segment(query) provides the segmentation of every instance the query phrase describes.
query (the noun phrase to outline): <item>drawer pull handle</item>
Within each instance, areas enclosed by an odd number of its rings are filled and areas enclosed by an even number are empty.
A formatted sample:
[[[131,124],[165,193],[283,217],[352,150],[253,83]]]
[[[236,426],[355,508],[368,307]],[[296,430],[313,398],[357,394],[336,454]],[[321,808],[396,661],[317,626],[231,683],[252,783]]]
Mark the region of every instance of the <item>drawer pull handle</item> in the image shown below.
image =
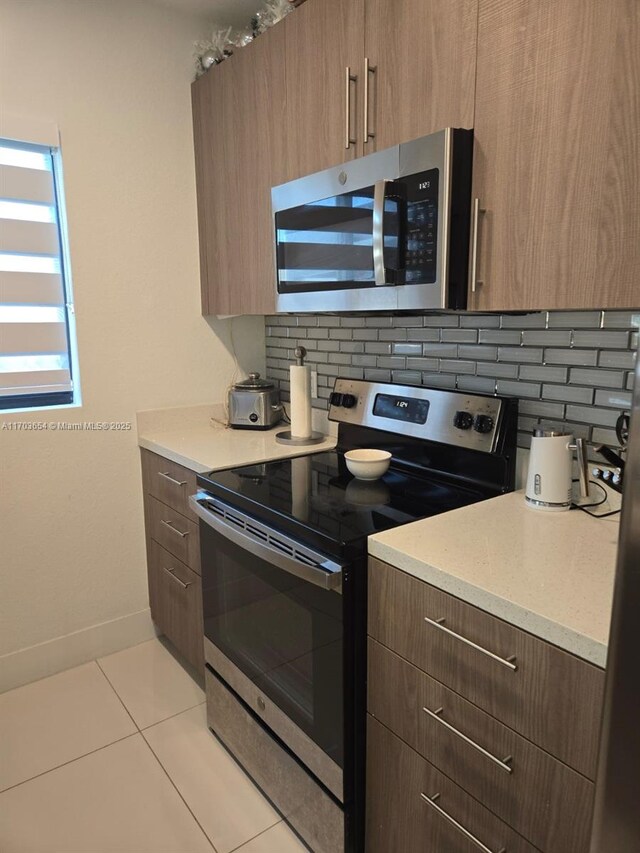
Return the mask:
[[[189,531],[183,532],[174,527],[172,522],[167,520],[161,519],[161,523],[170,529],[174,533],[183,538],[189,535]]]
[[[498,766],[509,774],[513,772],[513,768],[509,765],[513,758],[509,756],[502,760],[498,758],[471,739],[441,717],[444,709],[441,707],[433,711],[423,706],[423,711],[438,722],[493,762]]]
[[[517,671],[516,656],[513,655],[506,659],[499,656],[446,627],[444,624],[444,618],[433,620],[424,616],[424,621],[436,628],[455,638],[499,663],[508,668],[513,672]]]
[[[174,574],[174,568],[163,567],[164,571],[185,590],[191,585],[191,582],[184,582]]]
[[[475,836],[461,824],[440,807],[435,801],[441,796],[437,793],[430,797],[421,792],[420,797],[450,823],[481,850],[485,853],[507,853],[506,848],[502,846],[498,852],[492,850],[484,844]]]
[[[170,476],[168,472],[158,472],[159,476],[164,478],[173,484],[182,487],[188,484],[186,481],[180,481]]]

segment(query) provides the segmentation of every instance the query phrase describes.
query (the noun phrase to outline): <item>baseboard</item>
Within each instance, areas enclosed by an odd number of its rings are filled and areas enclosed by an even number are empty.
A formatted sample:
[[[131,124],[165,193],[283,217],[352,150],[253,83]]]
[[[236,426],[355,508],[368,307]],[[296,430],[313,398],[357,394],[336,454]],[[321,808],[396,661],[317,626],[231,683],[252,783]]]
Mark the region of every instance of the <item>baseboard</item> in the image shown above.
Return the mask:
[[[18,650],[0,657],[0,693],[45,677],[97,658],[145,641],[154,638],[157,634],[150,615],[149,608],[103,623],[33,646]]]

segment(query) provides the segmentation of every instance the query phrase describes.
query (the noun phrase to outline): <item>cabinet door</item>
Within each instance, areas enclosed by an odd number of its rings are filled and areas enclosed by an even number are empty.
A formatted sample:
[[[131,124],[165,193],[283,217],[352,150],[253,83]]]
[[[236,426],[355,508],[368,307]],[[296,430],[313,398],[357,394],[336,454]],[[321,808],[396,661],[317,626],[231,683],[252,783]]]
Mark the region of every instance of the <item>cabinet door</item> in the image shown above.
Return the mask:
[[[202,591],[200,578],[187,567],[152,539],[148,541],[148,576],[150,607],[153,620],[166,636],[192,665],[202,674],[204,668],[203,627],[202,620]]]
[[[631,307],[640,305],[640,160],[637,153],[640,75],[640,4],[635,0],[535,0],[479,0],[478,45],[473,192],[486,212],[479,217],[478,279],[484,282],[471,294],[470,307],[483,310],[502,310]]]
[[[284,26],[286,39],[287,161],[286,181],[339,164],[362,154],[361,132],[358,123],[362,91],[364,0],[309,0],[285,19]],[[347,123],[347,99],[346,68],[358,79],[349,83],[350,112]],[[347,145],[346,135],[357,141]]]
[[[367,111],[369,131],[374,134],[364,146],[365,154],[452,126],[473,128],[477,13],[477,0],[365,0],[365,55],[376,70],[370,74]]]
[[[284,27],[276,26],[199,79],[193,86],[193,102],[198,200],[203,314],[265,314],[274,310],[275,294],[274,236],[271,209],[271,187],[284,180],[285,84]]]

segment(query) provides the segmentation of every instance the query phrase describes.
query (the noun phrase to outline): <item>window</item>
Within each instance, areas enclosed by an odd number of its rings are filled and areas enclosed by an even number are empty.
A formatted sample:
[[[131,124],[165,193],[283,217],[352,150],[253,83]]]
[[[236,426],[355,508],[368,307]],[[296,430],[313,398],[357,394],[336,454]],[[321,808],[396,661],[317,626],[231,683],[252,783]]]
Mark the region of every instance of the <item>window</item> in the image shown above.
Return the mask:
[[[65,224],[59,149],[0,139],[0,410],[64,405],[78,401],[77,372],[74,368],[75,337],[66,246]]]

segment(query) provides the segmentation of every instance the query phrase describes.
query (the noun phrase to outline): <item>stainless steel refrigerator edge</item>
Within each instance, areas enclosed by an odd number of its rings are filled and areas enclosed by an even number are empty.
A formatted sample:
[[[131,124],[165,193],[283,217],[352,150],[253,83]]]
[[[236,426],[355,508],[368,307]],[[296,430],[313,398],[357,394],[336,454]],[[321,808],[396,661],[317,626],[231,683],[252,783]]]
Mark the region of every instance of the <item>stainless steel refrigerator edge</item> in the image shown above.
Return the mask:
[[[640,849],[640,356],[636,362],[635,381],[625,477],[624,491],[606,678],[604,709],[590,853],[637,853]]]

